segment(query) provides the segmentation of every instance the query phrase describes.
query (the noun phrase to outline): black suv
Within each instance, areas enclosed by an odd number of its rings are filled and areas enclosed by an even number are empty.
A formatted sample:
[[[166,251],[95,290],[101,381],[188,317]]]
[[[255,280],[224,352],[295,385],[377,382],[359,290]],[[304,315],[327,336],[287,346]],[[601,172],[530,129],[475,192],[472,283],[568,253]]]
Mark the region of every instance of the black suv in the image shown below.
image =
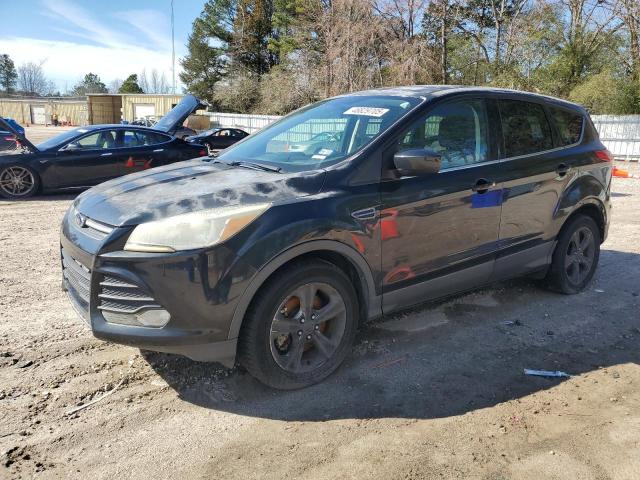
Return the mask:
[[[507,90],[434,86],[418,86],[368,91],[340,96],[303,108],[236,144],[218,157],[206,157],[130,175],[98,186],[78,196],[63,220],[61,236],[63,283],[74,306],[99,338],[158,351],[180,353],[197,360],[233,365],[236,358],[259,380],[274,387],[287,389],[307,386],[331,374],[348,354],[360,321],[503,279],[528,274],[544,278],[552,288],[567,295],[581,291],[593,276],[610,221],[611,156],[600,141],[589,116],[582,107],[553,98]],[[289,148],[325,137],[310,149]]]

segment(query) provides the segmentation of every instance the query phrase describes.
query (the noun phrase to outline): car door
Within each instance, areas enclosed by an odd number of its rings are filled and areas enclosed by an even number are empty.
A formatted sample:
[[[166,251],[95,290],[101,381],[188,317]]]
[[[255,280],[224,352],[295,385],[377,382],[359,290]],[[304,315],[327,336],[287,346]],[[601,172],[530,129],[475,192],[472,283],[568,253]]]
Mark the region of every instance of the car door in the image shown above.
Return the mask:
[[[544,103],[511,98],[497,99],[501,121],[504,150],[504,157],[498,178],[503,184],[504,192],[501,224],[499,237],[500,243],[494,275],[495,279],[518,275],[546,265],[552,252],[552,233],[550,228],[560,197],[566,186],[575,173],[571,168],[573,160],[567,157],[565,148],[557,148],[547,109]],[[582,131],[582,123],[579,123],[578,136],[575,131],[570,142],[578,142]]]
[[[116,144],[117,131],[113,129],[104,129],[93,131],[81,137],[72,140],[59,149],[56,154],[54,171],[50,183],[50,187],[57,188],[92,186],[121,175],[121,153]]]
[[[383,308],[385,312],[474,287],[488,281],[492,272],[499,233],[502,187],[494,181],[499,167],[495,145],[498,138],[491,127],[498,115],[482,98],[464,98],[439,103],[401,134],[383,154],[383,169],[381,187],[382,209],[380,219],[381,236]],[[427,148],[441,156],[440,172],[425,176],[403,176],[394,169],[393,156],[398,151]]]
[[[122,174],[128,174],[166,164],[169,156],[171,152],[168,146],[171,139],[170,136],[149,130],[139,129],[124,129],[119,132],[118,140],[118,144],[122,150],[121,155],[123,159],[122,166]]]

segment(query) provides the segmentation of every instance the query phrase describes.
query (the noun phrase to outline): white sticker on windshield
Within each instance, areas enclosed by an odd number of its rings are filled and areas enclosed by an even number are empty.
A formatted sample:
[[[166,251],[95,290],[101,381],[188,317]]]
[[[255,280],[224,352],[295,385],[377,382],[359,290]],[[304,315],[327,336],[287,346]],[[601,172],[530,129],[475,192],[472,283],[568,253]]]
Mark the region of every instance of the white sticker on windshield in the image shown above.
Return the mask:
[[[381,117],[390,110],[386,108],[368,107],[352,107],[343,113],[346,115],[360,115],[374,117]]]
[[[311,157],[313,159],[322,160],[326,159],[326,155],[316,154]]]
[[[333,150],[329,149],[322,149],[317,152],[318,155],[325,156],[325,157],[331,155],[333,152]]]

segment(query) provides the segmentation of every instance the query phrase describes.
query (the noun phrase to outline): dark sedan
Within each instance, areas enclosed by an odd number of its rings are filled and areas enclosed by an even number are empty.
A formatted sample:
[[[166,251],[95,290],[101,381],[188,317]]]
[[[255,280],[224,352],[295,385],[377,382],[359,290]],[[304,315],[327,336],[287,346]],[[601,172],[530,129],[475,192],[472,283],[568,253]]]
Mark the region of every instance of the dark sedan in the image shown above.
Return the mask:
[[[165,165],[205,155],[205,148],[195,143],[187,143],[172,134],[199,104],[195,97],[188,96],[152,128],[128,125],[98,125],[79,128],[63,133],[37,145],[33,144],[0,118],[0,130],[11,130],[18,138],[24,150],[22,154],[0,155],[0,196],[13,199],[26,198],[40,192],[86,188],[113,178],[158,166]]]
[[[190,136],[185,139],[187,142],[205,145],[211,150],[222,150],[230,146],[250,135],[246,131],[235,128],[215,128],[203,132],[197,135]]]

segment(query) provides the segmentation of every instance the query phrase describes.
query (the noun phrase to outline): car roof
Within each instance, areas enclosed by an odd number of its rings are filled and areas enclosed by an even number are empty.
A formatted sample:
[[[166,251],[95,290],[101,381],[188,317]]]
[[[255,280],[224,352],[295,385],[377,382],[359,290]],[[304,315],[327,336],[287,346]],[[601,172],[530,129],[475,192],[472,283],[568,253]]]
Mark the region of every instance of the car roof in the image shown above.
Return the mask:
[[[427,100],[433,99],[456,94],[469,93],[485,93],[500,94],[512,96],[521,96],[528,99],[556,103],[574,109],[585,110],[582,106],[562,99],[532,92],[523,91],[504,88],[449,85],[415,85],[411,86],[404,86],[374,89],[350,93],[341,96],[396,96],[420,98]]]
[[[95,125],[90,125],[78,127],[77,126],[76,130],[86,130],[82,133],[104,129],[124,129],[129,130],[133,129],[140,130],[146,130],[166,135],[170,135],[166,133],[158,130],[156,130],[151,127],[142,126],[138,125],[124,124],[99,124]]]

